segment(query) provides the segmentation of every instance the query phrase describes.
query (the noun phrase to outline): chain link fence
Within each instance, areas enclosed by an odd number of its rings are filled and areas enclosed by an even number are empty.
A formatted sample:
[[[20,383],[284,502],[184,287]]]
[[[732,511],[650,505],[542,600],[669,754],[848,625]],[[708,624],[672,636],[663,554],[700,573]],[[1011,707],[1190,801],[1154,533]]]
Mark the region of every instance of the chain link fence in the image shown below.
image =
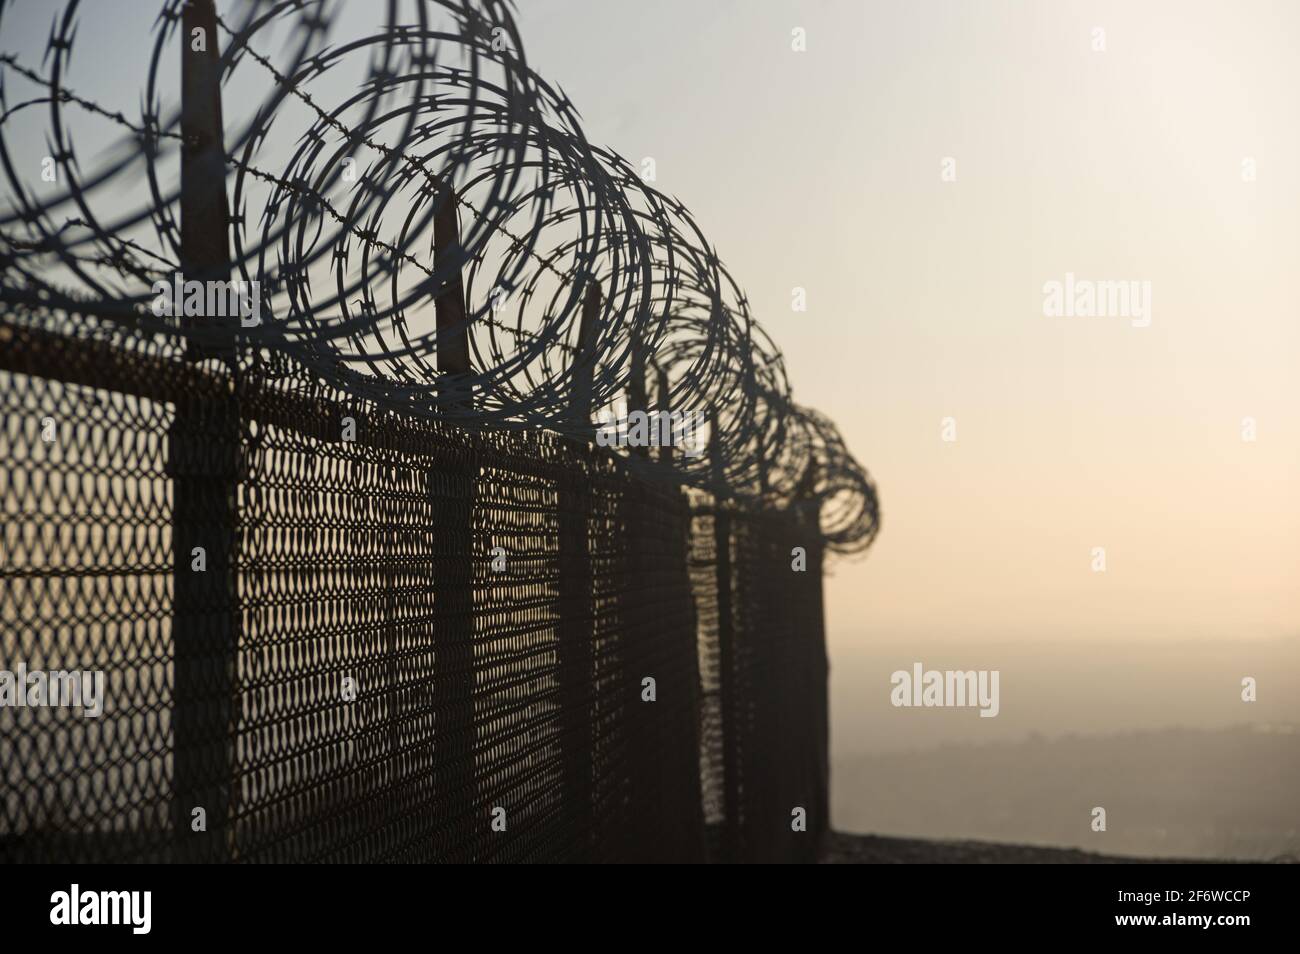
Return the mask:
[[[689,210],[585,134],[572,101],[530,67],[511,5],[501,0],[397,0],[380,6],[307,0],[170,0],[108,8],[65,0],[49,25],[28,6],[0,4],[0,500],[0,861],[810,861],[826,828],[826,678],[821,599],[822,555],[862,553],[880,527],[876,489],[829,419],[794,402],[781,355]],[[90,45],[104,35],[122,47],[111,71]]]
[[[59,314],[13,309],[0,320],[0,483],[4,500],[0,657],[34,672],[104,673],[102,709],[46,704],[0,706],[0,861],[610,861],[811,860],[826,822],[825,686],[819,545],[814,518],[795,510],[763,512],[631,475],[622,456],[536,429],[471,432],[379,408],[283,365],[274,376],[250,361],[222,370],[187,362],[174,346],[115,333],[63,335]],[[809,552],[806,572],[791,569],[794,546]]]

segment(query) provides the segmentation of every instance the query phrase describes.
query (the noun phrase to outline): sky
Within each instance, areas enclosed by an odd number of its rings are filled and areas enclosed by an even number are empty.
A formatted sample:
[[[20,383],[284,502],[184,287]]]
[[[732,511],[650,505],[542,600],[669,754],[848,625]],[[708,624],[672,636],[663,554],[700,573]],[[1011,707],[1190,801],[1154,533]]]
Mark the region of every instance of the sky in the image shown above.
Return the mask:
[[[883,531],[865,559],[836,565],[826,587],[836,753],[1025,734],[1293,718],[1300,631],[1300,309],[1292,283],[1300,257],[1299,64],[1294,54],[1300,7],[1292,3],[1102,2],[569,2],[533,0],[520,13],[530,63],[575,99],[592,139],[613,143],[628,158],[655,157],[660,187],[687,202],[785,355],[796,399],[828,413],[877,482],[883,507]],[[968,712],[907,713],[888,706],[889,673],[918,661],[934,667],[1004,669],[1002,717],[971,720]],[[1150,282],[1150,325],[1119,317],[1046,317],[1043,284],[1080,279]],[[1239,679],[1254,672],[1268,689],[1254,710],[1239,701]],[[808,311],[792,312],[792,288],[806,288]],[[806,52],[791,50],[793,29],[805,30]],[[943,441],[944,418],[953,418],[956,440]],[[1093,571],[1097,547],[1105,550],[1105,572]]]
[[[834,675],[837,748],[885,745],[887,733],[858,701],[887,699],[889,672],[917,661],[1032,670],[1038,717],[1059,729],[1092,729],[1108,673],[1127,667],[1131,689],[1111,704],[1119,722],[1189,721],[1198,711],[1237,715],[1195,694],[1225,692],[1261,657],[1276,661],[1272,686],[1294,685],[1293,649],[1300,636],[1300,325],[1293,279],[1300,256],[1300,63],[1294,55],[1300,7],[1290,2],[839,2],[835,0],[521,0],[517,13],[530,65],[574,100],[588,136],[634,161],[654,157],[658,188],[683,200],[748,295],[755,314],[784,352],[796,399],[829,415],[879,486],[884,528],[866,558],[836,564],[827,583],[828,638]],[[1067,278],[1150,283],[1150,320],[1045,315],[1044,285]],[[948,713],[913,741],[939,741],[976,731]],[[1067,660],[1096,659],[1101,675],[1054,691],[1079,670]],[[99,24],[104,50],[124,25]],[[1022,722],[977,719],[983,733]],[[793,289],[806,290],[807,311],[792,310]],[[1169,706],[1140,694],[1162,684]],[[44,37],[48,15],[30,20]],[[1073,691],[1073,708],[1052,706]]]
[[[839,566],[827,590],[836,642],[915,635],[1069,640],[1109,634],[1146,638],[1300,636],[1300,375],[1300,333],[1291,277],[1300,252],[1296,62],[1287,39],[1300,23],[1294,4],[1087,3],[593,3],[535,0],[520,11],[530,62],[574,97],[592,139],[612,142],[628,157],[654,156],[661,187],[687,201],[786,355],[796,398],[829,413],[880,485],[884,532],[865,561]],[[1150,326],[1115,317],[1044,317],[1042,285],[1071,273],[1081,279],[1151,282]],[[791,288],[807,289],[808,312],[792,312]],[[793,28],[806,30],[806,53],[790,50]],[[1092,572],[1094,546],[1106,548],[1106,572]],[[944,157],[955,159],[956,181],[941,179]],[[952,417],[957,440],[942,441],[943,418]],[[1245,417],[1255,418],[1256,440],[1241,439]],[[1242,181],[1245,158],[1254,159],[1255,180]],[[1093,51],[1095,27],[1104,30],[1105,51]]]

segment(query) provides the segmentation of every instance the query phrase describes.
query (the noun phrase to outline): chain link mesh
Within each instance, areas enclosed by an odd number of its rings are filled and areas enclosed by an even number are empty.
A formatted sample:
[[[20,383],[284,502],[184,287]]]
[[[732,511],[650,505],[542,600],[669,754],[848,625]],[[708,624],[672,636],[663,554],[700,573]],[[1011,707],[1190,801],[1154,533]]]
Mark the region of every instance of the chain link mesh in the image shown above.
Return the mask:
[[[0,657],[38,671],[103,671],[107,690],[98,718],[74,707],[0,707],[0,861],[665,861],[810,859],[824,816],[825,764],[817,762],[814,725],[825,708],[819,566],[791,573],[791,546],[815,547],[816,531],[791,512],[758,514],[631,474],[621,457],[554,434],[528,429],[472,432],[366,403],[292,366],[188,361],[172,345],[114,333],[63,335],[58,315],[16,309],[0,320],[0,480],[4,504]],[[791,832],[792,808],[808,809],[810,832]]]

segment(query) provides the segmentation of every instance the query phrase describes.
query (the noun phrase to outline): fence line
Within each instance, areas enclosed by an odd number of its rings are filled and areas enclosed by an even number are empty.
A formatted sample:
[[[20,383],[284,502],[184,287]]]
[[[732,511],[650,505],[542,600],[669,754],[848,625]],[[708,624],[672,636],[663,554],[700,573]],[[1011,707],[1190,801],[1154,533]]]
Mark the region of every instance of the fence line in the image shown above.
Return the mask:
[[[825,705],[817,544],[807,573],[791,572],[789,550],[811,539],[806,517],[696,499],[629,474],[620,457],[553,435],[526,432],[468,435],[432,422],[356,407],[357,441],[341,440],[330,410],[348,408],[348,394],[321,394],[313,420],[275,408],[284,395],[248,374],[230,382],[239,417],[234,593],[206,590],[192,617],[175,613],[179,581],[201,576],[175,538],[177,413],[164,367],[184,381],[197,373],[177,359],[129,357],[121,350],[42,332],[12,315],[1,327],[5,421],[0,471],[7,494],[4,659],[28,659],[48,670],[103,669],[110,679],[107,707],[98,720],[69,709],[0,710],[4,776],[0,852],[2,860],[784,860],[809,858],[826,823],[820,765],[805,720]],[[233,619],[234,667],[216,645],[177,680],[183,625]],[[188,418],[185,447],[212,447],[228,433],[228,423],[208,414]],[[47,444],[33,407],[47,410],[63,431]],[[586,562],[565,556],[566,534],[581,536]],[[205,511],[195,523],[199,538],[224,518]],[[795,808],[807,810],[809,832],[790,830]],[[98,387],[84,352],[103,356]],[[206,809],[206,832],[190,828],[195,807]],[[493,831],[493,808],[504,808],[505,831]],[[709,795],[721,786],[729,793],[723,812]],[[506,553],[501,570],[492,569],[496,545]]]
[[[0,217],[0,474],[6,516],[0,573],[3,657],[47,670],[104,671],[111,690],[97,719],[68,708],[0,708],[0,860],[405,861],[811,860],[827,827],[826,659],[821,596],[823,554],[862,551],[879,529],[875,488],[827,419],[792,402],[781,357],[754,321],[744,296],[682,204],[641,181],[622,156],[589,145],[568,99],[529,69],[508,6],[496,0],[391,3],[381,32],[330,46],[328,8],[310,0],[250,0],[231,23],[207,0],[163,0],[139,122],[67,85],[80,4],[56,14],[41,72],[6,52],[0,64],[37,93],[0,113],[0,164],[11,188]],[[657,410],[709,415],[708,456],[594,446],[593,414],[621,393],[644,414],[653,370]],[[187,281],[248,280],[270,320],[246,327],[235,315],[156,315],[145,290],[172,273]],[[47,105],[59,190],[38,199],[6,128]],[[105,149],[85,176],[73,156],[66,111],[82,111],[130,135],[125,159]],[[371,55],[361,88],[331,107],[327,79],[355,52]],[[234,122],[222,105],[251,68],[266,97]],[[163,53],[180,52],[180,102],[165,101]],[[294,39],[278,59],[262,43],[284,25]],[[354,190],[335,187],[361,154],[370,156]]]

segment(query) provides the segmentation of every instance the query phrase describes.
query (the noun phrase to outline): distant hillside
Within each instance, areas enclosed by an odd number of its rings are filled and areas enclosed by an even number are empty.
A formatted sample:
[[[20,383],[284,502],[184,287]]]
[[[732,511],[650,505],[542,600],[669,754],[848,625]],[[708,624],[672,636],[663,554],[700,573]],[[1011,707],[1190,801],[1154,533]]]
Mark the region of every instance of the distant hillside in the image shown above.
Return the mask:
[[[1243,726],[1223,731],[1173,730],[1090,737],[1033,738],[1020,743],[948,745],[922,751],[857,757],[833,765],[833,825],[839,830],[951,840],[973,839],[1149,857],[1263,860],[1300,853],[1300,726]],[[1089,828],[1093,806],[1106,808],[1107,831],[1094,832]]]
[[[820,861],[824,864],[1061,864],[1202,863],[1208,859],[1141,858],[1129,856],[1103,855],[1077,850],[977,841],[948,841],[899,838],[831,832],[825,843]]]

